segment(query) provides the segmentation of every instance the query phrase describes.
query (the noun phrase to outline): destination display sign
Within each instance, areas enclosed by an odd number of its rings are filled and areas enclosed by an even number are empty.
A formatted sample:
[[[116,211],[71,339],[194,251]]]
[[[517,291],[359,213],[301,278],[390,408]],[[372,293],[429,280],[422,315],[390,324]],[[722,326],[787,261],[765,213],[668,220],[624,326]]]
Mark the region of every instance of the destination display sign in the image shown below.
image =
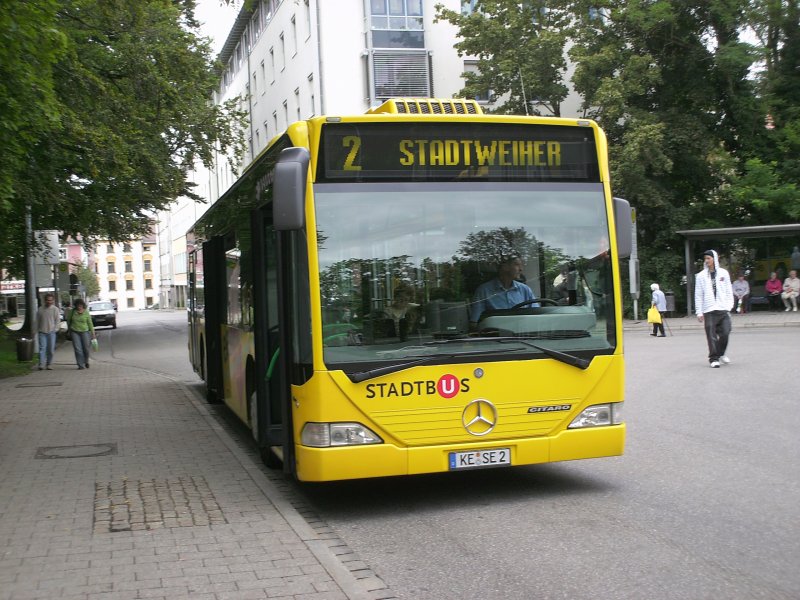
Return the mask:
[[[404,180],[427,181],[483,180],[492,181],[561,181],[596,182],[600,180],[598,161],[593,128],[575,126],[480,123],[328,123],[324,125],[321,146],[321,159],[318,164],[317,181],[393,181]]]

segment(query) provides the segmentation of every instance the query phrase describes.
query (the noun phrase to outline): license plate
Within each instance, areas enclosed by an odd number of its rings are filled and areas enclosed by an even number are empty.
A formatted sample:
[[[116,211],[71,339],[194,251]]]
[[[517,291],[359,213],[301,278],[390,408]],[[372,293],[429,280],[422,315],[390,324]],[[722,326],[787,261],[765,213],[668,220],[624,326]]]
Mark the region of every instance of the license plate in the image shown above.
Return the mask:
[[[511,465],[510,448],[499,448],[497,449],[460,452],[453,452],[449,453],[449,470],[490,467],[507,465]]]

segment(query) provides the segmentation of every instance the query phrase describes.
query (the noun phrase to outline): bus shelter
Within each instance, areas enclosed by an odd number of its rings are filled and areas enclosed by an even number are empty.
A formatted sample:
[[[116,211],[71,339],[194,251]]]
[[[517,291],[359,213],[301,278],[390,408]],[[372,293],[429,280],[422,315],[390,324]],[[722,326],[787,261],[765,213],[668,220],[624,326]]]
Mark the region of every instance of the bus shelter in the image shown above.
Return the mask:
[[[684,230],[675,232],[685,237],[685,253],[687,316],[692,315],[694,289],[693,264],[698,252],[696,244],[702,241],[713,241],[718,240],[791,237],[800,238],[800,224],[785,224],[783,225],[768,225],[688,230]],[[699,252],[708,249],[704,247]]]

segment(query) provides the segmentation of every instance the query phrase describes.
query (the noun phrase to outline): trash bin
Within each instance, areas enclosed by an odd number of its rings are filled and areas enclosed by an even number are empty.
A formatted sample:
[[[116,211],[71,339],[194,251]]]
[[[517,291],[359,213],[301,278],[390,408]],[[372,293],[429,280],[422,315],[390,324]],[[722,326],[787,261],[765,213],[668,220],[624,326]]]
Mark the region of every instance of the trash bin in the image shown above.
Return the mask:
[[[666,312],[670,313],[670,316],[675,310],[675,293],[670,291],[665,292],[666,308]]]
[[[20,362],[28,362],[32,360],[33,356],[33,340],[28,338],[21,338],[16,341],[17,359]]]

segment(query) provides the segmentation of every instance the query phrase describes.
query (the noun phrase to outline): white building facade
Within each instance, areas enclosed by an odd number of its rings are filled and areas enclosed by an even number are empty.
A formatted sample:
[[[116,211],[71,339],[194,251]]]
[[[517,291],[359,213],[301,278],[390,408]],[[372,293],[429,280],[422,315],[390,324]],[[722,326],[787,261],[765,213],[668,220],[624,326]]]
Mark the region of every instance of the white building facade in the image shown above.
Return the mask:
[[[457,29],[446,22],[434,22],[437,3],[451,10],[472,11],[474,3],[457,0],[260,0],[249,10],[241,9],[218,59],[225,66],[214,99],[215,104],[239,97],[243,109],[250,115],[244,164],[234,165],[221,154],[210,171],[200,167],[192,176],[198,193],[209,201],[199,206],[187,199],[178,200],[169,215],[159,213],[162,280],[160,285],[162,306],[181,306],[186,293],[185,233],[192,223],[231,186],[247,165],[293,122],[319,115],[361,114],[393,97],[452,97],[464,87],[463,72],[475,70],[475,60],[459,56],[455,48]],[[492,108],[490,95],[476,99]]]
[[[123,243],[112,243],[105,241],[98,241],[94,250],[94,254],[88,261],[93,264],[100,288],[99,299],[111,301],[121,312],[129,310],[139,310],[151,307],[160,301],[158,296],[160,276],[159,251],[155,235]]]

